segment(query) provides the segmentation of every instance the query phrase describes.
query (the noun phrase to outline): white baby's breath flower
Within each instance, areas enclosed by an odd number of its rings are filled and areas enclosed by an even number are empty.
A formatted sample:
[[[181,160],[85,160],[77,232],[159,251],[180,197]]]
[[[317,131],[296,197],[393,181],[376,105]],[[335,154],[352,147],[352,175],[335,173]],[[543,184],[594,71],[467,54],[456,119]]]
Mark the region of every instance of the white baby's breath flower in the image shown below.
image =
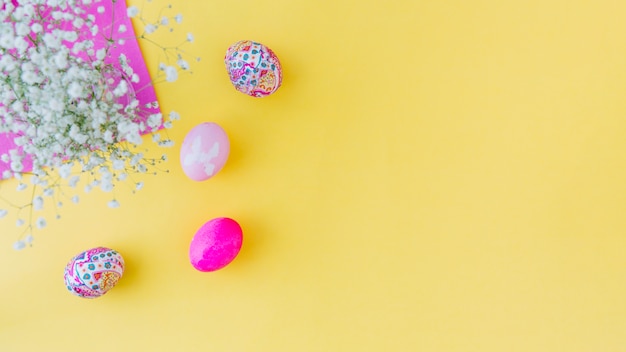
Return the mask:
[[[175,143],[174,142],[173,140],[167,139],[169,140],[165,140],[159,141],[158,145],[162,147],[173,147]]]
[[[178,78],[178,70],[173,66],[166,66],[164,70],[166,75],[166,81],[171,82],[175,82]]]
[[[28,49],[29,45],[28,41],[25,40],[24,37],[16,37],[14,43],[14,47],[21,53],[23,53]]]
[[[192,42],[194,41],[194,37],[192,33],[188,33],[186,38],[188,42]]]
[[[144,27],[144,31],[148,34],[152,34],[153,33],[157,30],[157,26],[151,23],[149,23]]]
[[[55,98],[51,98],[49,102],[50,106],[50,109],[57,112],[61,112],[64,110],[65,106],[65,104],[59,100]]]
[[[46,218],[40,217],[36,220],[36,224],[37,228],[42,229],[46,227],[47,225],[47,223],[45,219]]]
[[[179,59],[177,62],[178,66],[183,70],[189,70],[190,66],[188,62],[182,59]]]
[[[115,170],[123,170],[125,167],[125,161],[121,159],[113,159],[112,162],[112,168]]]
[[[108,181],[109,182],[103,182],[100,186],[101,190],[105,192],[111,192],[113,190],[113,186],[112,182]]]
[[[26,243],[22,240],[18,240],[13,244],[13,248],[16,250],[21,250],[25,248],[26,247]]]
[[[136,190],[139,190],[143,189],[144,184],[143,182],[139,182],[137,183],[136,184]]]
[[[15,45],[15,38],[11,35],[14,35],[11,33],[6,33],[1,36],[0,37],[0,47],[2,47],[8,50],[14,49]]]
[[[75,42],[77,39],[78,41],[78,34],[75,32],[71,31],[68,31],[64,32],[63,40],[70,42]]]
[[[25,220],[20,218],[21,219],[17,219],[16,222],[16,227],[20,227],[24,225],[25,224]]]
[[[19,172],[23,171],[24,167],[21,161],[12,161],[11,164],[11,170],[13,170],[15,172]]]
[[[33,199],[33,207],[35,210],[39,210],[43,209],[43,198],[40,196],[38,196]]]
[[[174,18],[176,22],[180,24],[181,22],[182,24],[183,18],[182,14],[177,14]]]
[[[155,114],[151,114],[148,118],[147,122],[148,126],[152,129],[154,129],[158,128],[161,124],[163,119],[161,113],[157,113]]]
[[[169,18],[164,16],[163,16],[160,21],[160,24],[164,26],[170,25],[169,24]]]
[[[139,15],[139,9],[135,6],[131,6],[127,8],[127,13],[128,17],[133,18]]]
[[[122,24],[118,27],[118,32],[123,33],[124,33],[128,30],[127,29],[126,25]]]
[[[133,155],[129,163],[131,165],[129,166],[134,166],[138,164],[141,160],[143,157],[143,153],[138,153],[134,155]]]
[[[5,217],[8,213],[9,212],[5,209],[0,209],[0,218],[1,218]]]
[[[39,33],[43,31],[43,26],[41,24],[37,23],[33,23],[31,26],[31,30],[35,33]]]
[[[108,206],[111,208],[117,208],[121,205],[120,204],[117,200],[114,199],[112,200],[108,203]]]
[[[29,34],[31,30],[31,29],[28,24],[21,22],[20,22],[15,25],[15,31],[17,35],[23,37]]]
[[[76,187],[77,184],[80,179],[80,176],[76,175],[72,177],[71,177],[69,181],[68,182],[68,186],[73,188]]]
[[[180,120],[180,115],[175,111],[171,111],[169,114],[170,121],[171,120],[173,121]]]
[[[131,130],[125,135],[125,139],[130,143],[134,144],[135,145],[140,145],[143,143],[143,139],[142,139],[140,134],[138,130]]]
[[[20,182],[16,188],[17,191],[22,191],[26,189],[27,189],[28,185],[24,183],[22,183]]]
[[[41,182],[40,178],[38,176],[34,175],[32,177],[31,175],[30,182],[31,184],[37,186],[35,185],[39,185]]]
[[[125,95],[128,91],[128,84],[125,80],[121,80],[117,86],[114,90],[113,93],[116,97],[120,97]]]
[[[79,98],[83,97],[85,93],[84,89],[78,82],[74,81],[75,82],[70,83],[70,85],[68,88],[68,94],[73,98]]]
[[[104,60],[106,56],[106,49],[102,48],[96,51],[96,59],[100,61]]]
[[[64,179],[68,178],[70,176],[72,169],[72,163],[66,163],[59,167],[59,175]]]
[[[77,17],[73,20],[72,24],[74,28],[80,28],[85,24],[85,20],[83,18]]]
[[[113,132],[109,130],[106,130],[103,134],[102,138],[103,138],[106,143],[113,143],[115,142]]]
[[[69,64],[67,54],[64,52],[60,52],[54,56],[54,63],[58,69],[63,69],[67,68]]]
[[[76,204],[78,204],[80,200],[80,197],[78,195],[74,195],[71,199],[72,202]]]
[[[39,82],[39,78],[37,74],[33,71],[26,71],[23,69],[21,77],[24,82],[28,84],[35,84]]]

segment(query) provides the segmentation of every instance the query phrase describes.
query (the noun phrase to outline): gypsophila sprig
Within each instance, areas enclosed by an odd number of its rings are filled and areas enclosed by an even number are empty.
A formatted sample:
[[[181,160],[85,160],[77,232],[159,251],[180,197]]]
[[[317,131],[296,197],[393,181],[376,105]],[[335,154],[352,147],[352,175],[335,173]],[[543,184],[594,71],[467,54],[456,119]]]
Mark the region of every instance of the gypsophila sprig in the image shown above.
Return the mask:
[[[135,6],[128,7],[128,16],[137,19],[143,26],[143,31],[137,37],[152,43],[161,48],[164,55],[163,61],[159,63],[159,69],[160,73],[157,77],[158,80],[164,80],[172,83],[178,79],[178,73],[182,71],[192,72],[189,62],[185,59],[189,56],[183,48],[189,43],[193,43],[194,39],[193,33],[186,33],[183,39],[169,46],[163,46],[153,41],[149,36],[161,29],[171,32],[175,32],[175,27],[183,22],[183,16],[179,13],[173,16],[168,16],[165,12],[173,9],[172,5],[166,5],[155,17],[151,19],[143,15],[143,11]],[[200,61],[200,57],[195,57],[193,61]],[[142,8],[144,7],[146,2],[144,1]]]
[[[22,229],[14,248],[21,249],[32,243],[32,231],[48,226],[47,219],[35,213],[52,204],[57,213],[66,198],[77,204],[81,198],[75,192],[79,181],[85,184],[85,193],[95,188],[113,193],[107,206],[114,208],[121,206],[115,196],[116,184],[130,181],[133,191],[141,189],[137,176],[162,171],[159,165],[166,157],[148,158],[140,147],[143,142],[142,134],[150,133],[157,146],[166,147],[175,144],[167,136],[167,130],[181,116],[173,111],[163,116],[156,101],[141,102],[136,94],[159,81],[176,82],[181,71],[191,72],[182,45],[193,41],[193,35],[185,33],[181,42],[174,45],[162,45],[150,37],[162,27],[173,32],[173,26],[183,21],[180,14],[165,15],[163,11],[172,9],[171,5],[162,11],[157,19],[150,21],[143,17],[141,9],[133,6],[127,8],[123,0],[18,0],[0,0],[0,133],[12,136],[15,147],[0,155],[0,160],[9,166],[1,174],[3,179],[14,177],[20,180],[16,191],[32,193],[30,200],[20,205],[2,197],[7,207],[0,206],[0,218],[7,217],[11,208],[16,210],[16,225]],[[154,79],[143,83],[133,66],[139,62],[132,62],[125,54],[113,55],[113,51],[132,39],[143,40],[160,48],[165,55]],[[120,5],[129,17],[136,19],[140,25],[140,34],[135,37],[129,24],[117,22],[121,14],[109,13],[118,10]],[[102,18],[111,19],[110,23],[102,23]],[[165,127],[164,133],[157,132]]]

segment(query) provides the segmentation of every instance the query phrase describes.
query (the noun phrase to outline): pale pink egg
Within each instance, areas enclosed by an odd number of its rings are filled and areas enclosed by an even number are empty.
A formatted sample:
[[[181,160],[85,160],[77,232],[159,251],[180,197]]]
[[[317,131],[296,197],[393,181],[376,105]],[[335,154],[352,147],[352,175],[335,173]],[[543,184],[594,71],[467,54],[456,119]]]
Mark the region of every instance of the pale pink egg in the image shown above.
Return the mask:
[[[200,271],[205,272],[215,271],[224,267],[233,261],[238,254],[242,246],[243,234],[240,225],[233,219],[223,217],[211,220],[206,223],[197,231],[192,240],[190,246],[189,255],[190,261],[193,267]]]
[[[198,181],[203,181],[209,179],[222,169],[228,158],[230,150],[230,145],[228,137],[225,131],[217,123],[207,122],[195,126],[186,136],[181,147],[180,154],[180,162],[183,170],[186,175],[193,180]]]

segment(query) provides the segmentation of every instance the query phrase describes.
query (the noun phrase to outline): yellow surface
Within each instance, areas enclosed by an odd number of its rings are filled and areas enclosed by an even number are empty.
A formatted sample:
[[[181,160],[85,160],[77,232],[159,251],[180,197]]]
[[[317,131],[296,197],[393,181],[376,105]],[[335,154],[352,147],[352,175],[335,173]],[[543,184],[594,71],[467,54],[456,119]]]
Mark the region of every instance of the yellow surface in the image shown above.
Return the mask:
[[[123,186],[115,193],[122,205],[118,210],[106,208],[111,195],[96,191],[83,196],[81,204],[64,206],[61,219],[36,236],[35,247],[17,253],[10,247],[16,238],[13,222],[0,222],[0,351],[428,351],[626,351],[626,2],[613,0],[445,1],[295,1],[285,0],[199,1],[174,2],[197,40],[193,48],[203,58],[194,75],[181,78],[179,85],[157,87],[163,110],[178,109],[183,117],[171,133],[179,145],[170,151],[169,174],[145,178],[146,188],[133,196]],[[221,61],[227,46],[240,39],[255,39],[274,49],[284,65],[285,83],[275,96],[255,100],[233,90]],[[62,278],[63,266],[76,253],[101,244],[119,250],[127,261],[127,272],[116,288],[98,300],[82,300],[66,292]],[[219,122],[231,136],[232,154],[224,170],[207,182],[197,183],[185,178],[179,166],[178,149],[187,130],[204,121]],[[243,251],[229,267],[214,273],[199,273],[188,264],[187,249],[192,236],[205,221],[218,216],[234,217],[244,227]]]

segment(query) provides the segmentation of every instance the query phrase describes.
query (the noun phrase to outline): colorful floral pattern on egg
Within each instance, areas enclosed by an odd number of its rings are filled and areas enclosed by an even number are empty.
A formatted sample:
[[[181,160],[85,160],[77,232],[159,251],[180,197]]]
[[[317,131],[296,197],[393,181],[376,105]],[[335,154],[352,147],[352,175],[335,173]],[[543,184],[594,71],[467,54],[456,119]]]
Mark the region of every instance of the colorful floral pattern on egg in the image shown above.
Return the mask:
[[[113,287],[122,276],[124,268],[124,261],[120,254],[113,250],[102,247],[98,247],[79,254],[69,262],[65,270],[65,281],[67,289],[75,295],[86,298],[95,298],[104,294]]]
[[[246,40],[235,43],[228,50],[225,58],[225,62],[232,83],[238,91],[256,97],[263,97],[274,93],[280,86],[282,82],[282,72],[280,63],[277,57],[272,50],[261,44],[253,41]]]

